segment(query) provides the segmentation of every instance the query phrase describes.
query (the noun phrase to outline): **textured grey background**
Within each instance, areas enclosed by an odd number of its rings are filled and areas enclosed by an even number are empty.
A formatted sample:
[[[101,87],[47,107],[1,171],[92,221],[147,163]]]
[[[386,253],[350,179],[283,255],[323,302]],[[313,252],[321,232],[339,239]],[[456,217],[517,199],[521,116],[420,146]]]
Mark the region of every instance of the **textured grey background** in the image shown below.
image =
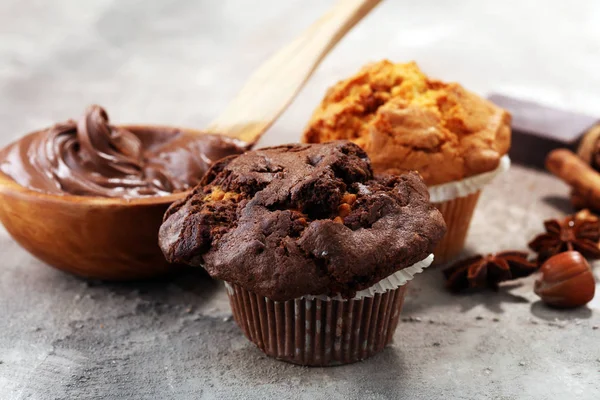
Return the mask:
[[[547,309],[532,292],[532,278],[505,285],[500,292],[456,297],[443,292],[439,269],[430,269],[412,283],[394,345],[374,358],[355,365],[325,369],[302,368],[267,359],[244,338],[232,320],[223,287],[196,270],[155,282],[120,284],[87,282],[48,268],[24,252],[0,230],[0,399],[205,399],[220,398],[365,399],[414,398],[499,399],[600,398],[600,295],[587,307],[566,313]],[[232,97],[255,67],[324,11],[330,3],[316,0],[263,1],[1,0],[0,11],[0,146],[27,132],[79,114],[92,101],[106,106],[114,122],[149,122],[204,127]],[[289,110],[265,137],[262,145],[294,141],[327,86],[358,69],[365,62],[387,57],[398,61],[416,59],[430,75],[457,81],[482,94],[497,91],[597,115],[600,103],[600,4],[595,0],[566,2],[555,0],[538,9],[539,1],[387,1],[354,30],[329,56]],[[565,206],[566,187],[551,176],[517,166],[490,186],[482,196],[470,234],[467,253],[523,248],[528,240],[542,229],[543,219],[560,215]]]

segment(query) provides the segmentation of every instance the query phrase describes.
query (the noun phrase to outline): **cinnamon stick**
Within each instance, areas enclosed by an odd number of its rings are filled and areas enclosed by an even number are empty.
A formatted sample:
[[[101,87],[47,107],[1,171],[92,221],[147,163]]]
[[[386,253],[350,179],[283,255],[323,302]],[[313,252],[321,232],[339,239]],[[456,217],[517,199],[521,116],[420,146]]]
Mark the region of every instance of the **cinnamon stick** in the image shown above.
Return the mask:
[[[558,149],[549,153],[546,159],[546,168],[553,174],[571,186],[577,195],[577,203],[584,204],[591,208],[600,209],[600,174],[593,169],[585,162],[571,151],[566,149]]]

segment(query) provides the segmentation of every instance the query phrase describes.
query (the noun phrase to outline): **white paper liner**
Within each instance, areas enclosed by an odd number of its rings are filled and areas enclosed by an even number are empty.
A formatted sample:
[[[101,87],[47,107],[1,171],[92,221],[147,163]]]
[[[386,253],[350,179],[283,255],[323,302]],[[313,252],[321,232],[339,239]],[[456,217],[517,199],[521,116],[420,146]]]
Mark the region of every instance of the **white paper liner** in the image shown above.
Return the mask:
[[[507,171],[510,167],[510,159],[507,154],[500,158],[500,164],[495,170],[477,175],[457,181],[455,181],[429,187],[430,201],[433,203],[439,203],[461,197],[465,197],[482,189],[485,185],[489,183],[497,176]]]
[[[353,299],[355,300],[359,300],[366,297],[373,297],[379,293],[384,293],[390,290],[393,290],[405,284],[414,278],[414,275],[420,273],[426,268],[431,265],[434,259],[434,255],[430,254],[428,257],[408,267],[398,271],[388,277],[381,280],[369,288],[358,291]],[[348,301],[339,294],[334,297],[323,295],[306,295],[294,300],[299,300],[304,299],[313,300],[317,299],[325,301],[333,300]],[[232,286],[225,282],[225,286],[230,294],[234,293]]]

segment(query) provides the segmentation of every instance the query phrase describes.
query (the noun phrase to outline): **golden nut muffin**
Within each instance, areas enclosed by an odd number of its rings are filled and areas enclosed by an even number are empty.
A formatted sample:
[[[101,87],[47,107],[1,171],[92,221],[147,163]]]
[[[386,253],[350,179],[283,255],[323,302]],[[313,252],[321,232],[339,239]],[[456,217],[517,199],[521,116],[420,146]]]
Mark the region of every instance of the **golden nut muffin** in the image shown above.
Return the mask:
[[[310,143],[318,143],[341,139],[350,140],[362,147],[368,154],[376,172],[400,173],[410,170],[417,170],[429,186],[458,180],[493,170],[499,166],[500,158],[508,152],[510,145],[510,114],[488,101],[466,90],[458,83],[446,83],[427,77],[414,62],[398,64],[385,60],[364,67],[359,73],[348,79],[341,81],[329,89],[325,97],[314,113],[304,133],[303,141]]]
[[[471,219],[482,188],[499,173],[507,169],[510,163],[507,154],[510,147],[511,135],[509,113],[486,100],[466,90],[458,83],[446,83],[427,77],[414,62],[397,64],[384,60],[366,66],[351,78],[341,81],[328,90],[325,97],[314,113],[303,135],[303,142],[318,143],[341,139],[350,140],[364,149],[370,158],[374,172],[398,174],[411,170],[417,170],[429,187],[432,202],[441,212],[448,227],[447,233],[435,250],[436,263],[447,262],[457,256],[463,249]]]

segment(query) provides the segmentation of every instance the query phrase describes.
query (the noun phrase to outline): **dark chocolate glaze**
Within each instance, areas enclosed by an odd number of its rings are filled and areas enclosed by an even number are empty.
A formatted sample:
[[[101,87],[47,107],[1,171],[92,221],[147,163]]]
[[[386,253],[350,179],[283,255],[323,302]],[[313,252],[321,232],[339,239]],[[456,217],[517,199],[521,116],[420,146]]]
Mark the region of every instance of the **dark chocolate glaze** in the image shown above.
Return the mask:
[[[428,256],[446,231],[445,223],[439,211],[430,204],[427,187],[418,174],[413,172],[399,176],[373,176],[369,160],[363,150],[346,140],[323,144],[303,145],[288,145],[248,152],[239,156],[231,156],[216,163],[188,197],[173,204],[167,212],[159,234],[159,243],[168,260],[203,267],[214,277],[239,285],[250,291],[274,300],[286,300],[309,294],[340,294],[349,297],[397,271],[412,265]]]
[[[212,163],[228,155],[242,153],[247,147],[242,141],[216,135],[192,135],[173,128],[139,127],[127,128],[111,125],[106,113],[100,106],[91,106],[78,121],[71,120],[57,124],[46,130],[31,134],[8,146],[0,152],[0,170],[22,186],[45,193],[128,198],[147,196],[161,196],[188,189],[196,185]]]

